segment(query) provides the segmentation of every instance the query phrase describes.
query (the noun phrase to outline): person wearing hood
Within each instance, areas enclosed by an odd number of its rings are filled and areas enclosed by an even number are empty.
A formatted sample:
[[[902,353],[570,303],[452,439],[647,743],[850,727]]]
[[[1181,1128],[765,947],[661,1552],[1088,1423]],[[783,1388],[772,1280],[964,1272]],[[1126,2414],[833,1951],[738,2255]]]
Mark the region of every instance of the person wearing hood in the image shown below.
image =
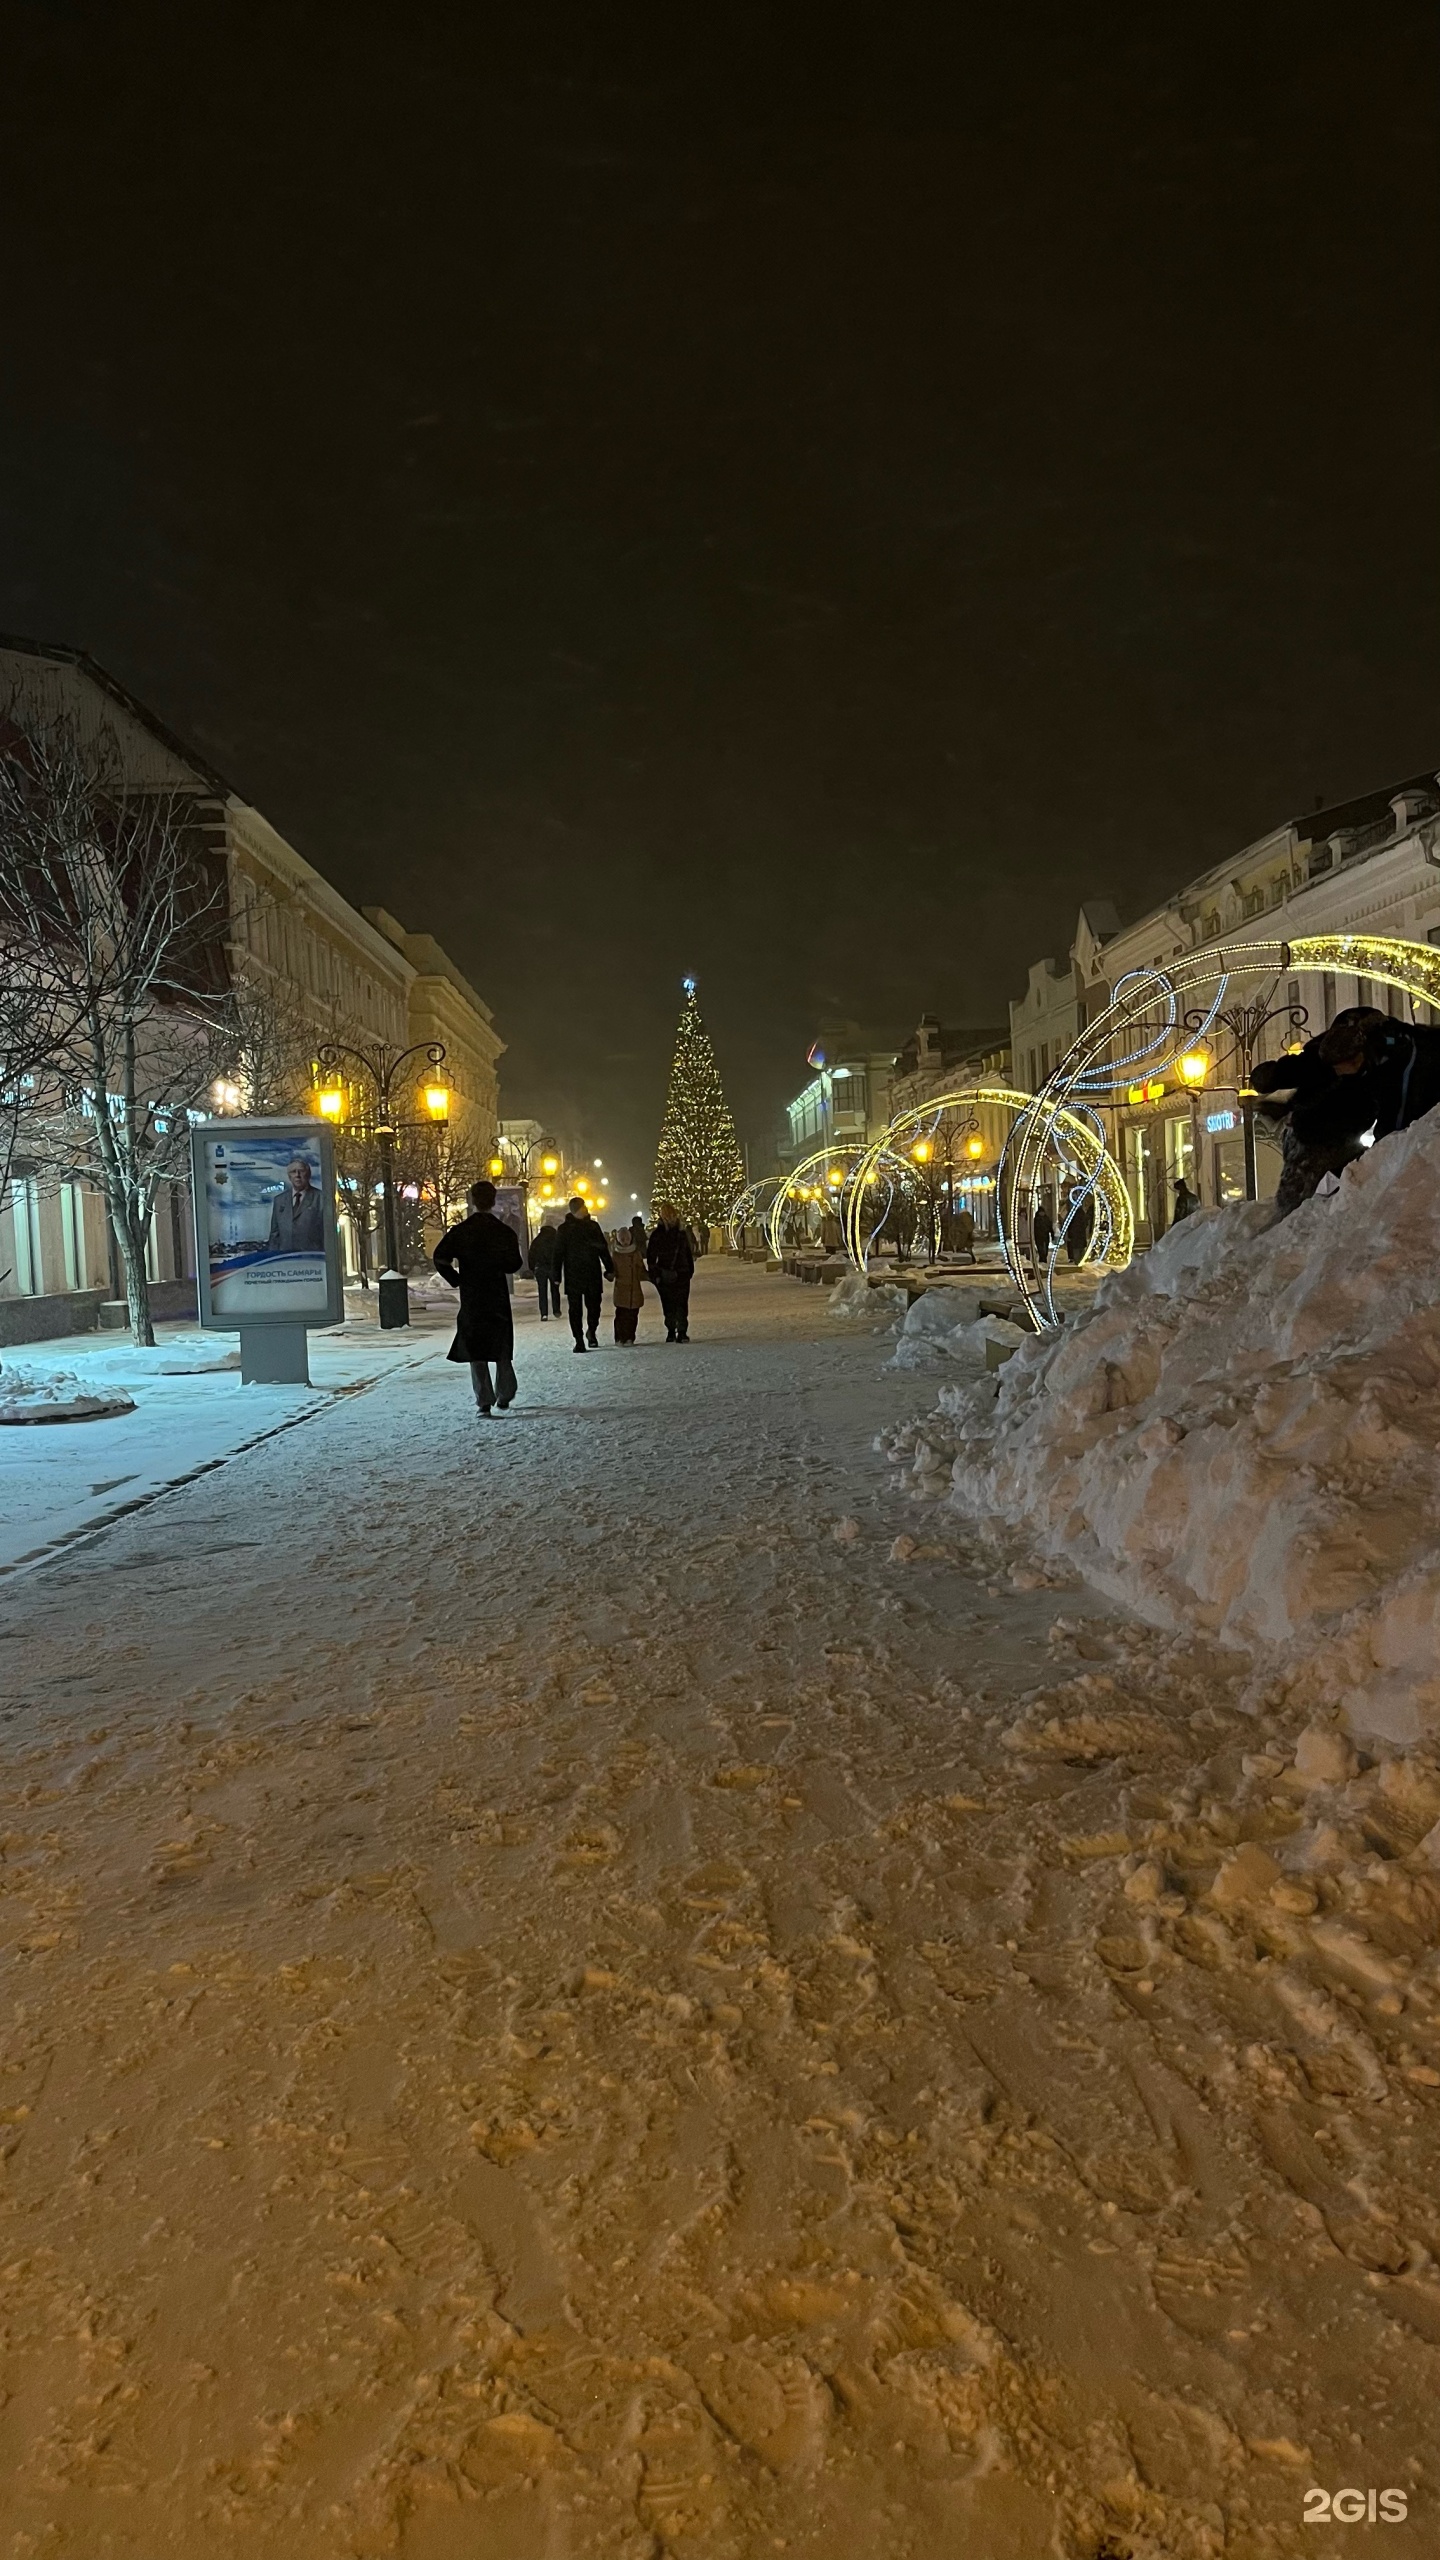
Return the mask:
[[[631,1230],[621,1230],[613,1244],[614,1277],[613,1282],[614,1338],[617,1344],[633,1346],[636,1340],[639,1312],[644,1303],[644,1260]]]
[[[520,1241],[516,1230],[493,1215],[497,1191],[491,1181],[479,1181],[469,1191],[471,1215],[446,1232],[433,1255],[434,1267],[459,1293],[456,1333],[447,1358],[469,1364],[477,1409],[488,1418],[494,1406],[506,1411],[518,1388],[513,1363],[513,1327],[509,1275],[523,1267]]]
[[[590,1213],[583,1198],[577,1195],[569,1201],[566,1217],[557,1231],[556,1273],[565,1291],[575,1353],[597,1348],[604,1277],[614,1277],[614,1265],[604,1233]]]

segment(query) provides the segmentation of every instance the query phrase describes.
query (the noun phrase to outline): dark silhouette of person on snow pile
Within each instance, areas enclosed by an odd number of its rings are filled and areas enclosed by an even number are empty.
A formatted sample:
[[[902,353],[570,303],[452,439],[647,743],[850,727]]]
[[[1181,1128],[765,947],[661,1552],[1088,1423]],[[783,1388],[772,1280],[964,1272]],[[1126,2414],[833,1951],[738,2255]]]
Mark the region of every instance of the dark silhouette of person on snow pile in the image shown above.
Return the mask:
[[[1329,1027],[1294,1054],[1257,1064],[1252,1079],[1262,1113],[1281,1127],[1283,1166],[1276,1197],[1278,1214],[1283,1218],[1312,1195],[1327,1172],[1338,1174],[1369,1145],[1413,1123],[1440,1102],[1440,1030],[1401,1022],[1373,1007],[1353,1007],[1339,1013]]]

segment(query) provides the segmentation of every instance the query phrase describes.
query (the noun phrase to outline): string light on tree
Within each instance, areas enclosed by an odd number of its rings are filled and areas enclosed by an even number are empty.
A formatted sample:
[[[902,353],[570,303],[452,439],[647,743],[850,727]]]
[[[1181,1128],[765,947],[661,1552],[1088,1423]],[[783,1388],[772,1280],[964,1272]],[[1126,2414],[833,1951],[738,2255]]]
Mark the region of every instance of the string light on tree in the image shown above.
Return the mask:
[[[684,993],[655,1168],[653,1194],[655,1201],[673,1200],[683,1217],[702,1237],[710,1226],[722,1223],[746,1176],[742,1152],[697,1001],[694,976],[683,980]]]

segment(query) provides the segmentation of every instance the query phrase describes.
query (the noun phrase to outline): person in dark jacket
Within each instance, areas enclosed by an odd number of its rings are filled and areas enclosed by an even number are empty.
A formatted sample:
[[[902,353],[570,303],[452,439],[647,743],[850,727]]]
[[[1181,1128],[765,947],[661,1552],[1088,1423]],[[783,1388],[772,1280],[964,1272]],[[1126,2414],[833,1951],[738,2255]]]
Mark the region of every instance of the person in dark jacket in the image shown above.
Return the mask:
[[[560,1290],[558,1275],[558,1236],[554,1226],[542,1223],[531,1242],[528,1258],[529,1269],[538,1286],[540,1320],[547,1321],[552,1311],[558,1317],[561,1311]]]
[[[566,1217],[557,1231],[556,1271],[566,1295],[575,1353],[598,1347],[598,1328],[605,1277],[613,1277],[614,1267],[604,1233],[588,1211],[584,1199],[576,1195],[569,1203]]]
[[[1036,1259],[1048,1261],[1054,1240],[1054,1225],[1047,1202],[1042,1198],[1035,1208],[1032,1226],[1033,1249]]]
[[[1082,1262],[1089,1247],[1094,1230],[1094,1206],[1092,1193],[1077,1186],[1078,1196],[1072,1191],[1070,1205],[1063,1229],[1063,1239],[1068,1262],[1074,1267]]]
[[[1178,1223],[1193,1214],[1201,1205],[1199,1195],[1191,1190],[1183,1175],[1175,1181],[1172,1223]]]
[[[447,1358],[469,1363],[478,1411],[488,1417],[496,1404],[503,1412],[514,1399],[517,1384],[513,1363],[513,1323],[508,1276],[523,1267],[520,1240],[516,1231],[493,1215],[496,1193],[493,1183],[480,1180],[468,1193],[472,1214],[445,1233],[432,1258],[437,1272],[460,1292],[456,1334]]]
[[[660,1202],[658,1209],[659,1222],[649,1237],[645,1265],[660,1297],[666,1324],[666,1342],[688,1343],[688,1314],[690,1287],[695,1265],[695,1256],[689,1232],[681,1223],[679,1209],[671,1202]]]
[[[630,1222],[629,1234],[636,1250],[643,1261],[647,1244],[647,1233],[643,1217],[637,1212]]]
[[[1341,1173],[1371,1143],[1413,1123],[1440,1102],[1440,1033],[1428,1026],[1406,1025],[1374,1007],[1352,1007],[1339,1012],[1330,1026],[1295,1053],[1256,1065],[1252,1080],[1263,1114],[1281,1127],[1283,1165],[1276,1197],[1278,1215],[1285,1217],[1312,1195],[1327,1172]]]

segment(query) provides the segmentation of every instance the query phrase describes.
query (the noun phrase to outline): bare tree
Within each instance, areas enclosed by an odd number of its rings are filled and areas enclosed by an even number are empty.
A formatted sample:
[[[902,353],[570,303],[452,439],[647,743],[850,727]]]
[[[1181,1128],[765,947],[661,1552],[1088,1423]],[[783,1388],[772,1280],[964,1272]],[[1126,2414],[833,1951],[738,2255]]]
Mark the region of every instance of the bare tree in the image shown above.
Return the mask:
[[[55,1028],[27,1117],[27,1142],[43,1162],[91,1177],[104,1197],[123,1268],[132,1334],[139,1343],[153,1343],[145,1251],[160,1182],[185,1178],[190,1116],[227,1063],[236,1036],[227,957],[228,888],[224,863],[205,836],[192,792],[134,787],[113,731],[83,744],[68,719],[35,720],[19,709],[0,725],[0,944],[22,983],[53,998]]]
[[[482,1150],[472,1138],[449,1122],[414,1132],[414,1169],[406,1178],[416,1183],[423,1215],[434,1220],[443,1233],[464,1211],[469,1188],[484,1174],[490,1150]]]

